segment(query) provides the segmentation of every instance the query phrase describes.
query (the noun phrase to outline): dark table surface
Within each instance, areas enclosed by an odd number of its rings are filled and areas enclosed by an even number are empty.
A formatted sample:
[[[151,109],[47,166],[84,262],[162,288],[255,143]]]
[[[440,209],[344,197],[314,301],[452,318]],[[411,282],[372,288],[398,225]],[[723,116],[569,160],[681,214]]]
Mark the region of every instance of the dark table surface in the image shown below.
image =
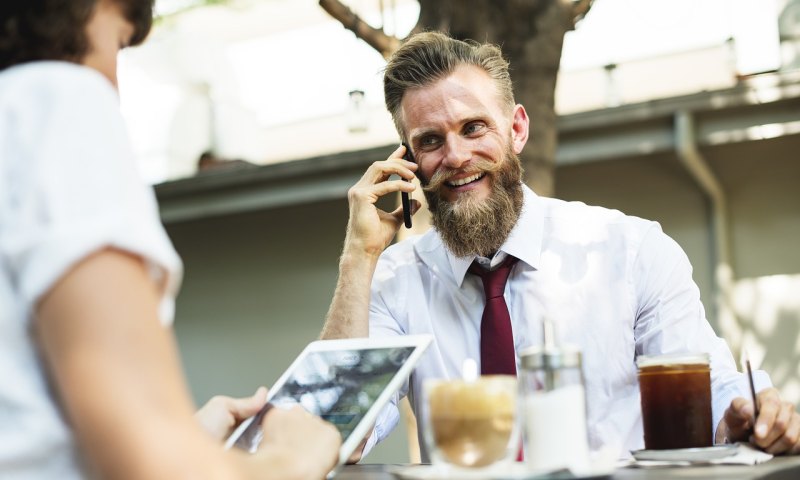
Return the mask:
[[[760,479],[765,480],[800,480],[800,455],[791,457],[776,457],[769,461],[755,466],[744,466],[726,465],[656,468],[633,468],[629,467],[617,469],[610,478],[616,480],[693,479],[711,479],[744,480]],[[347,465],[335,476],[336,480],[399,480],[390,471],[402,465]]]

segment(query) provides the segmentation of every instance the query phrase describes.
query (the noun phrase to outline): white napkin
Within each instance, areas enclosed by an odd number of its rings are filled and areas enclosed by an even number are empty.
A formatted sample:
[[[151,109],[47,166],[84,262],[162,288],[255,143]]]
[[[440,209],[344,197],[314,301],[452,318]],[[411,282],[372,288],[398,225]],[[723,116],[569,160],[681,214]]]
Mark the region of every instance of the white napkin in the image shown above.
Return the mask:
[[[672,461],[662,460],[657,461],[651,460],[634,460],[628,465],[631,467],[640,467],[644,468],[653,467],[657,467],[706,464],[723,465],[756,465],[767,461],[773,458],[773,455],[759,450],[746,443],[737,443],[736,448],[732,454],[724,457],[708,459],[698,459],[690,461],[682,460],[676,460]]]

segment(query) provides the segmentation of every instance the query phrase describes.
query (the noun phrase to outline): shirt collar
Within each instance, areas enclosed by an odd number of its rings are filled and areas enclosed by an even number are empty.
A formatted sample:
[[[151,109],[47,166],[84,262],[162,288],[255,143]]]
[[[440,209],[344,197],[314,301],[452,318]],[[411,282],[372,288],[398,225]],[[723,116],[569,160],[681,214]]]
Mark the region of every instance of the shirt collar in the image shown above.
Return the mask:
[[[539,269],[542,243],[543,242],[544,206],[543,202],[530,188],[523,184],[523,205],[520,217],[506,240],[497,253],[497,261],[491,262],[494,264],[503,260],[506,254],[511,255],[535,269]],[[448,250],[444,248],[454,279],[458,285],[462,285],[468,269],[476,257],[457,257]]]

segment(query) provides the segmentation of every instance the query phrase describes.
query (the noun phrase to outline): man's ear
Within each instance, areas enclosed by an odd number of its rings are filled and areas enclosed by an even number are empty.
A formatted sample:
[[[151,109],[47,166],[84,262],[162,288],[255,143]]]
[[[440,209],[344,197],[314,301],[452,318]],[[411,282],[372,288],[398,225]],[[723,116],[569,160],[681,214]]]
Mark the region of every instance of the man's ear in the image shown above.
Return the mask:
[[[527,141],[529,134],[529,119],[524,107],[520,103],[514,106],[512,121],[512,144],[515,154],[520,154]]]

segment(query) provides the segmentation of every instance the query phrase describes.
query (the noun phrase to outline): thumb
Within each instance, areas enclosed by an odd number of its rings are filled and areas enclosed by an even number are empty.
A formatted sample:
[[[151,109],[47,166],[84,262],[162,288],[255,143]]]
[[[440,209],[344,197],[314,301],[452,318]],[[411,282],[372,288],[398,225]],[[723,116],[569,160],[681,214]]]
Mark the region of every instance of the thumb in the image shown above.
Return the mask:
[[[402,206],[397,208],[393,211],[389,213],[395,220],[398,224],[398,226],[404,223],[403,211]],[[411,215],[415,214],[423,207],[420,201],[416,199],[410,198]]]
[[[729,430],[728,435],[729,439],[734,440],[741,440],[745,438],[749,435],[749,430],[752,425],[754,412],[751,402],[743,398],[739,397],[734,399],[729,407],[724,414],[724,420]]]
[[[260,386],[253,395],[249,397],[237,398],[229,400],[228,409],[235,419],[238,422],[256,414],[266,402],[267,390],[264,386]]]

